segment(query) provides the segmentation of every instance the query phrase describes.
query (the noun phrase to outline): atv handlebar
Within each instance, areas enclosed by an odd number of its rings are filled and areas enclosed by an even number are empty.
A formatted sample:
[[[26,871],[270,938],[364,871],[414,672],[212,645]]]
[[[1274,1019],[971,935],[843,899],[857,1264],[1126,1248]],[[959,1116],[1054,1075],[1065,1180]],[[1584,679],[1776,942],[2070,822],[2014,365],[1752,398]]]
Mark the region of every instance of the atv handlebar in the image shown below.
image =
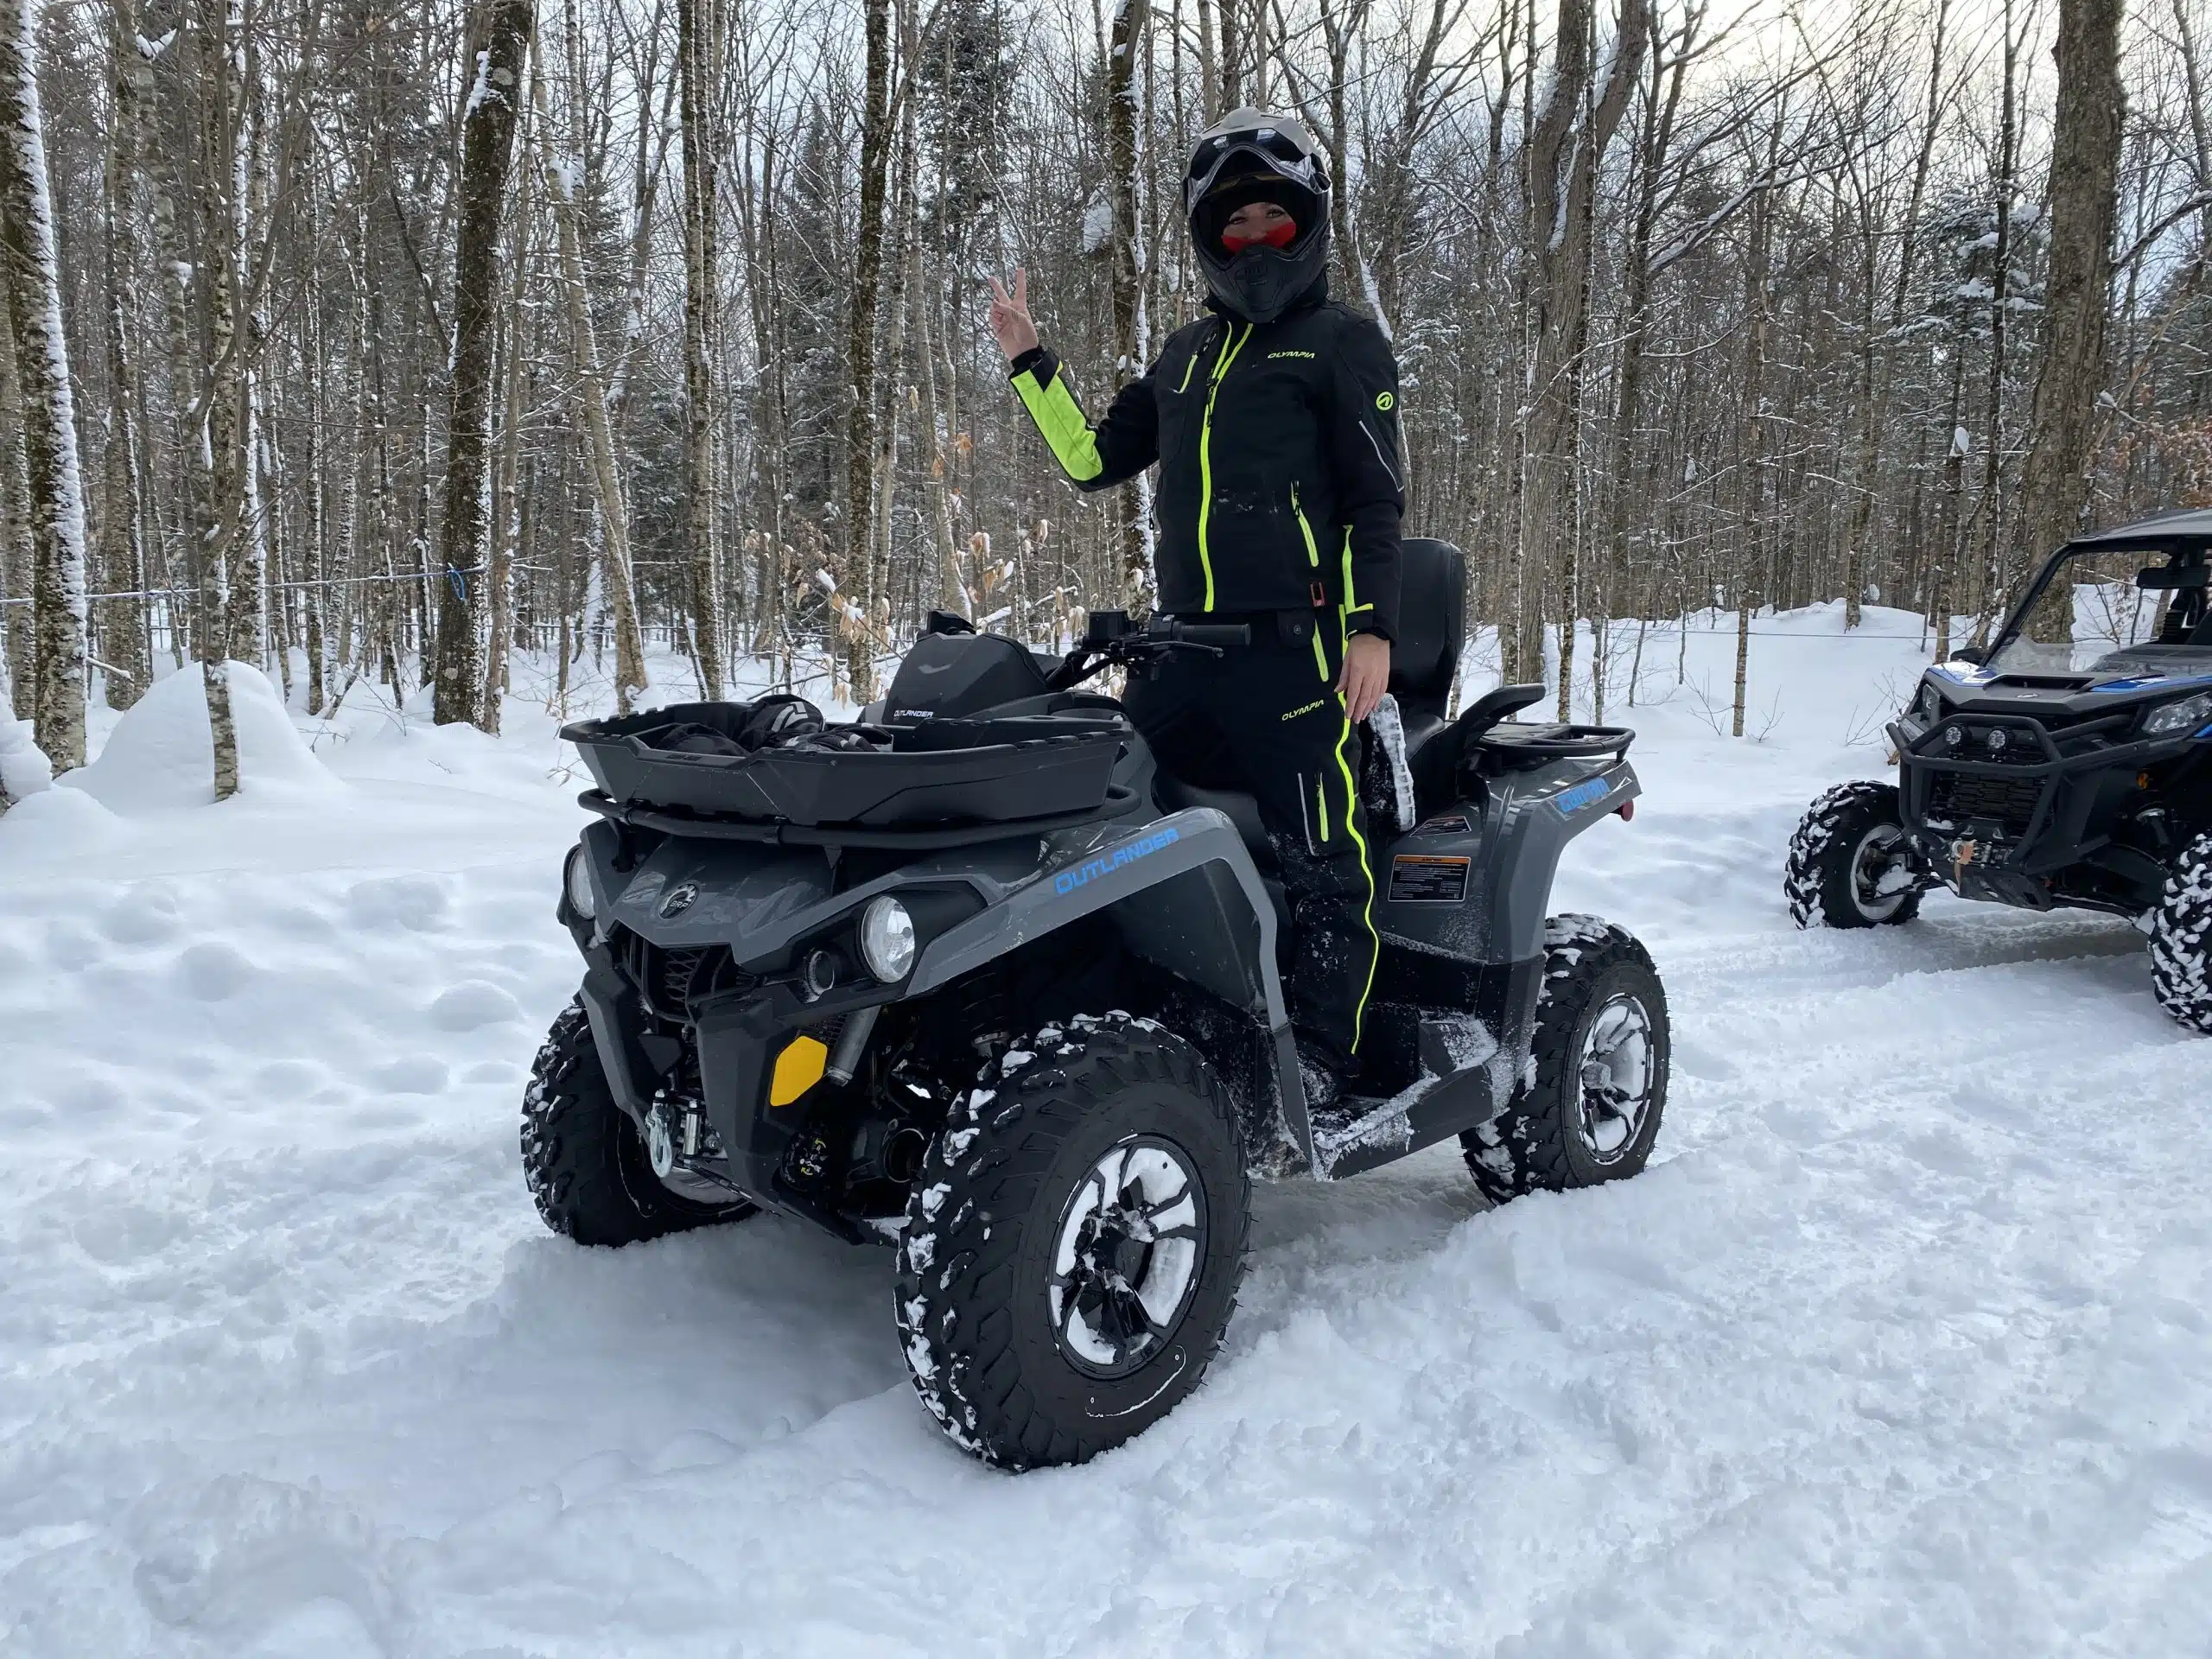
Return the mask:
[[[1103,670],[1114,666],[1148,672],[1171,651],[1194,650],[1217,655],[1230,648],[1249,645],[1252,632],[1249,625],[1193,624],[1156,619],[1142,627],[1133,623],[1124,612],[1093,612],[1084,638],[1048,678],[1048,686],[1054,690],[1069,690]]]
[[[1163,639],[1169,644],[1185,644],[1210,648],[1240,647],[1250,645],[1251,630],[1249,625],[1224,625],[1169,623],[1154,626],[1147,636],[1157,639]]]

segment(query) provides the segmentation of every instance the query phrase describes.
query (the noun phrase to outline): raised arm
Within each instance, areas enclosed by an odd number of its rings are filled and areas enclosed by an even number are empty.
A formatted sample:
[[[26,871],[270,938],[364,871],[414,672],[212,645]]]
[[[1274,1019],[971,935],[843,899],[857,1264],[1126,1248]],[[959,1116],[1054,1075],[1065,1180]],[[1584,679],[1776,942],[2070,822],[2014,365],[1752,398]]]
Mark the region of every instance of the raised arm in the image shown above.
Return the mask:
[[[1017,269],[1012,294],[994,276],[989,324],[1008,361],[1011,383],[1068,477],[1084,491],[1102,490],[1128,480],[1157,459],[1158,419],[1152,372],[1118,391],[1103,418],[1093,424],[1085,416],[1053,354],[1042,346],[1027,299],[1026,269]]]

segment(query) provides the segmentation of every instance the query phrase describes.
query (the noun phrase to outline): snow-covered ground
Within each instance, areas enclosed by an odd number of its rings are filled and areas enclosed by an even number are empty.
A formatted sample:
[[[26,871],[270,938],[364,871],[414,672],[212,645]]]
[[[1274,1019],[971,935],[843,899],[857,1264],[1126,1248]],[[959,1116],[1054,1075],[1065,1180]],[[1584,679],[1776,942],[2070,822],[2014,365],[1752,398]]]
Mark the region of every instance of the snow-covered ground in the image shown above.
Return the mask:
[[[889,1317],[890,1259],[771,1218],[619,1252],[580,1250],[543,1232],[516,1167],[518,1092],[538,1034],[573,989],[578,965],[550,913],[577,786],[542,707],[512,700],[503,741],[366,712],[326,731],[246,690],[249,791],[219,810],[189,804],[199,773],[162,770],[189,687],[127,725],[105,761],[0,819],[0,1652],[29,1656],[1662,1655],[2212,1654],[2212,1050],[2161,1016],[2132,929],[1932,901],[1912,929],[1800,936],[1788,925],[1778,871],[1789,827],[1819,787],[1882,768],[1876,727],[1923,660],[1912,620],[1878,612],[1857,637],[1829,610],[1760,621],[1749,741],[1717,735],[1695,688],[1725,697],[1732,639],[1694,636],[1679,691],[1671,632],[1647,639],[1639,813],[1575,843],[1557,906],[1605,912],[1646,938],[1673,1000],[1677,1067],[1658,1159],[1637,1182],[1485,1211],[1446,1150],[1338,1186],[1262,1189],[1249,1279],[1224,1356],[1201,1391],[1149,1436],[1083,1469],[1006,1478],[945,1443],[910,1393]]]

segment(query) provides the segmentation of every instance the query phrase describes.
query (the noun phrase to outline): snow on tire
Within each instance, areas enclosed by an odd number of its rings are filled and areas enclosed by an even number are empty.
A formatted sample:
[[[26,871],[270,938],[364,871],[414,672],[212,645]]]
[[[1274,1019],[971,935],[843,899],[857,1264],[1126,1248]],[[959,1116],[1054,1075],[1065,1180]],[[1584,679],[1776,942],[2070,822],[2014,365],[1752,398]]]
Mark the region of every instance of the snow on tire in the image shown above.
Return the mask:
[[[2162,1007],[2177,1022],[2195,1031],[2212,1035],[2212,834],[2202,836],[2183,851],[2168,878],[2153,919],[2150,946],[2154,991]]]
[[[1548,920],[1544,979],[1529,1068],[1503,1113],[1461,1135],[1465,1158],[1480,1191],[1495,1205],[1540,1190],[1558,1191],[1631,1177],[1643,1168],[1661,1126],[1669,1070],[1670,1033],[1664,991],[1643,945],[1628,931],[1596,917],[1566,914]]]
[[[653,1174],[643,1136],[612,1095],[580,996],[557,1016],[536,1058],[524,1101],[520,1139],[524,1174],[538,1212],[550,1230],[586,1245],[620,1246],[699,1226],[741,1219],[756,1212],[747,1203],[715,1206],[693,1203],[668,1190]]]
[[[1912,868],[1909,846],[1904,843],[1900,794],[1895,785],[1858,781],[1829,789],[1813,803],[1790,839],[1784,884],[1793,920],[1802,929],[1816,920],[1831,928],[1850,928],[1904,924],[1916,918],[1925,886]]]
[[[898,1257],[896,1317],[909,1370],[923,1403],[957,1445],[1008,1470],[1082,1462],[1141,1433],[1192,1390],[1218,1348],[1235,1306],[1246,1249],[1249,1194],[1236,1107],[1211,1068],[1190,1044],[1154,1025],[1119,1013],[1046,1027],[1002,1052],[950,1112],[915,1185]]]

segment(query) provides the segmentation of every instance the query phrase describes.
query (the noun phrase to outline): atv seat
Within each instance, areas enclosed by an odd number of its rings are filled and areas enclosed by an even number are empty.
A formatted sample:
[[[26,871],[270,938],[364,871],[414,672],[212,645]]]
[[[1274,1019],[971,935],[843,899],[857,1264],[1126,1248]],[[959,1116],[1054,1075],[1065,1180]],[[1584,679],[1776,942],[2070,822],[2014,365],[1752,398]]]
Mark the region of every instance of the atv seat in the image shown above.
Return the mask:
[[[1459,548],[1440,540],[1414,537],[1402,543],[1398,637],[1393,646],[1389,690],[1399,705],[1409,756],[1443,727],[1459,666],[1465,618],[1465,558]]]
[[[1279,874],[1279,861],[1261,821],[1256,799],[1247,791],[1205,788],[1189,784],[1161,769],[1157,774],[1155,795],[1163,810],[1173,811],[1201,807],[1215,809],[1229,817],[1262,874]]]

